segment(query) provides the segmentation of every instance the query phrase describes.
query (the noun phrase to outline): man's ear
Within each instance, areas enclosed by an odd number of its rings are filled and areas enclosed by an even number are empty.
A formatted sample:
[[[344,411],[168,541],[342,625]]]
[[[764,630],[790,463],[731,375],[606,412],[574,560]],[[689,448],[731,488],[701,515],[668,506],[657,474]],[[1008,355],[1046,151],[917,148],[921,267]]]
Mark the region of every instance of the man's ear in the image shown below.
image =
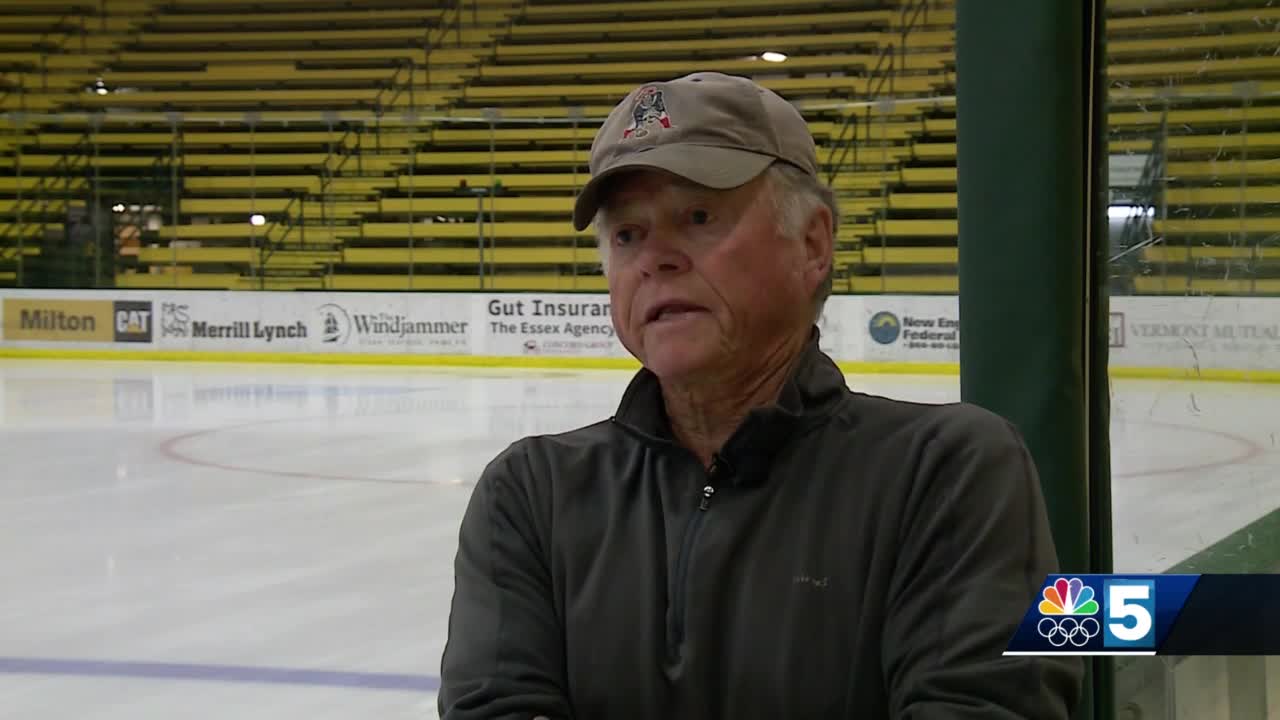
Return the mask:
[[[817,206],[811,214],[804,234],[805,262],[806,272],[814,289],[823,281],[830,271],[833,257],[834,241],[833,233],[834,221],[831,209],[823,202]]]

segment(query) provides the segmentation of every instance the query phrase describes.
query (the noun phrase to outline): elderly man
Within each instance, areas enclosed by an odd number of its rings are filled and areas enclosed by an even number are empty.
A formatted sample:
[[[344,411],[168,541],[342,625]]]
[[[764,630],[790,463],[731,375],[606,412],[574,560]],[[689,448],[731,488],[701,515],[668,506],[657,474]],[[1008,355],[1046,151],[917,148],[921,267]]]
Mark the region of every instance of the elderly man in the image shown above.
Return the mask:
[[[1078,701],[1083,666],[1075,660],[1001,657],[1003,650],[1047,573],[1056,570],[1055,553],[1033,463],[1010,424],[974,406],[912,404],[850,392],[838,367],[818,349],[815,321],[830,290],[837,209],[818,178],[814,144],[802,116],[782,98],[744,78],[702,73],[635,89],[602,125],[591,150],[592,178],[577,200],[573,221],[580,230],[595,220],[617,336],[642,364],[611,419],[563,434],[522,439],[492,461],[478,482],[462,524],[439,705],[443,718],[655,718],[1067,718]]]

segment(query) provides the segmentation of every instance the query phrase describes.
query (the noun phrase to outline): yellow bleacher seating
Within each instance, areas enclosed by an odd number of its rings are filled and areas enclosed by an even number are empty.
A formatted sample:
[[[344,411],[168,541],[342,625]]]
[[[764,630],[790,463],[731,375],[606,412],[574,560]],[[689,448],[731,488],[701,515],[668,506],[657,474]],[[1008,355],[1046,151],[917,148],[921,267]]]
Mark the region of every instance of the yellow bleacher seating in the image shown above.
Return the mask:
[[[7,112],[45,112],[57,109],[78,96],[76,95],[61,93],[38,94],[34,93],[10,93],[5,95],[0,95],[0,111]]]
[[[42,215],[63,213],[67,210],[69,203],[65,200],[42,198],[25,198],[21,200],[0,198],[0,214],[11,215],[16,215],[20,213],[28,217]]]
[[[1139,294],[1162,294],[1183,295],[1190,294],[1223,295],[1280,295],[1280,279],[1222,278],[1199,278],[1147,276],[1134,277],[1135,288]]]
[[[511,173],[508,168],[492,177],[486,174],[430,174],[400,175],[396,177],[397,188],[400,192],[417,191],[434,191],[455,190],[461,188],[483,188],[492,187],[496,184],[511,190],[574,190],[584,185],[591,177],[586,173],[545,173],[527,174]]]
[[[823,0],[744,0],[729,7],[712,0],[582,3],[425,0],[412,6],[356,8],[347,0],[131,0],[107,14],[93,0],[53,0],[0,28],[0,84],[20,91],[0,95],[0,111],[70,111],[57,124],[17,127],[0,120],[0,152],[10,153],[29,177],[0,186],[0,213],[38,207],[53,221],[93,169],[111,178],[180,176],[176,224],[154,231],[121,282],[132,287],[223,287],[231,289],[481,289],[474,271],[477,203],[494,216],[482,229],[501,241],[486,260],[500,269],[482,287],[498,289],[580,289],[600,286],[590,232],[574,233],[567,218],[598,123],[636,82],[710,68],[758,76],[804,111],[843,209],[838,287],[857,292],[954,292],[957,224],[953,8],[935,2],[919,15],[900,4],[855,7]],[[1268,217],[1230,220],[1219,209],[1280,202],[1280,190],[1257,182],[1280,178],[1280,107],[1265,102],[1242,108],[1242,79],[1262,94],[1280,90],[1280,67],[1268,51],[1280,11],[1207,0],[1161,0],[1159,6],[1112,0],[1108,44],[1113,96],[1111,153],[1149,153],[1162,122],[1168,125],[1162,202],[1195,212],[1157,223],[1152,230],[1206,245],[1195,260],[1253,262],[1271,257],[1217,244],[1216,236],[1262,236],[1277,231]],[[1216,93],[1222,100],[1188,107],[1163,102],[1167,94]],[[458,276],[431,271],[406,278],[409,265],[451,265]],[[72,172],[77,184],[57,187],[38,177]],[[441,122],[441,117],[482,117],[501,118],[496,124]],[[789,54],[785,64],[750,59],[767,49]],[[95,133],[78,109],[106,110]],[[499,180],[504,192],[478,201],[475,195]],[[1170,246],[1142,252],[1148,262],[1180,249]],[[197,241],[201,247],[178,247],[176,264],[171,240]],[[255,211],[269,217],[261,228],[246,222]],[[86,92],[99,76],[111,92]],[[46,39],[42,47],[28,42],[36,30]],[[175,132],[170,111],[184,113]]]
[[[958,233],[958,221],[954,219],[899,219],[895,220],[882,220],[877,222],[877,234],[894,237],[956,237]]]
[[[26,176],[24,177],[0,177],[0,192],[15,193],[19,190],[26,191],[40,190],[45,191],[83,191],[89,186],[88,180],[82,177],[62,177]]]
[[[345,228],[319,225],[290,227],[277,224],[270,224],[260,227],[253,227],[247,221],[226,223],[191,225],[173,225],[162,227],[156,234],[162,240],[189,240],[235,242],[247,244],[269,242],[287,245],[335,245]]]
[[[888,196],[888,207],[892,209],[911,210],[953,210],[957,208],[958,197],[956,193],[940,193],[893,193]]]
[[[573,196],[532,197],[503,197],[485,198],[484,205],[486,212],[555,215],[565,219],[571,215],[574,201]],[[470,198],[417,197],[419,198],[383,198],[377,204],[379,211],[385,214],[427,213],[434,214],[463,213],[475,213],[477,206],[477,200]]]
[[[362,215],[371,214],[378,212],[378,203],[374,201],[350,201],[316,200],[300,203],[294,198],[186,198],[179,203],[180,212],[184,214],[215,216],[239,215],[247,218],[253,213],[268,214],[287,213],[291,216],[311,220],[340,219],[354,219]]]
[[[1252,235],[1280,233],[1280,217],[1246,217],[1244,218],[1227,218],[1154,220],[1152,224],[1154,232],[1165,235],[1216,235],[1243,234]]]
[[[336,229],[337,236],[358,240],[386,239],[403,240],[409,237],[428,237],[442,239],[476,239],[478,232],[476,223],[445,223],[423,222],[409,223],[367,222],[362,225]],[[592,237],[592,230],[576,231],[568,221],[547,222],[511,221],[487,224],[483,233],[488,237],[511,240],[532,240],[553,238]]]
[[[443,126],[432,131],[429,136],[431,142],[438,145],[487,144],[492,136],[495,145],[526,144],[577,144],[589,149],[597,128],[593,125],[574,128],[566,124],[552,127],[518,128],[495,127],[491,133],[490,129],[456,129]]]
[[[927,160],[955,160],[957,155],[957,147],[955,143],[932,143],[918,142],[911,145],[910,149],[911,155],[918,159]]]
[[[645,37],[664,41],[684,35],[724,34],[738,32],[797,30],[797,29],[830,31],[851,26],[888,26],[895,16],[892,10],[857,10],[853,11],[733,17],[714,16],[704,18],[693,24],[686,19],[668,20],[549,23],[517,25],[511,28],[509,37],[514,40],[526,40],[532,38],[587,37],[592,38]]]
[[[171,248],[145,247],[138,250],[138,260],[159,265],[171,264],[188,265],[214,264],[219,265],[238,264],[252,267],[271,266],[283,268],[306,268],[341,261],[341,251],[313,251],[279,250],[269,253],[251,247],[181,247]]]
[[[440,19],[444,12],[444,8],[402,9],[369,8],[360,10],[275,12],[271,13],[215,14],[198,14],[186,13],[169,15],[161,14],[155,17],[151,24],[156,28],[215,26],[236,27],[270,26],[285,21],[296,24],[329,24],[349,26],[353,24],[424,24]]]
[[[325,152],[295,153],[255,153],[251,155],[242,148],[237,154],[206,153],[189,153],[181,156],[183,165],[189,168],[247,168],[251,166],[262,168],[272,168],[276,167],[295,168],[322,166],[329,162],[333,156]]]
[[[1164,142],[1169,152],[1204,152],[1214,154],[1239,152],[1243,150],[1280,149],[1280,132],[1256,132],[1245,134],[1231,134],[1219,133],[1207,135],[1169,136]],[[1115,141],[1109,143],[1110,152],[1143,152],[1152,150],[1152,141],[1144,139]]]
[[[958,261],[958,248],[953,247],[901,247],[885,248],[867,247],[862,250],[864,262],[871,265],[956,265]]]
[[[15,241],[20,238],[24,240],[42,239],[47,233],[61,233],[65,227],[60,223],[37,223],[25,222],[21,224],[14,222],[0,222],[0,240]]]
[[[1245,187],[1201,187],[1169,188],[1164,194],[1166,203],[1170,205],[1225,205],[1230,206],[1268,204],[1280,203],[1280,186],[1247,186]]]
[[[1110,17],[1107,22],[1108,31],[1115,34],[1178,30],[1194,32],[1203,28],[1207,30],[1216,26],[1231,25],[1255,25],[1260,22],[1280,20],[1280,8],[1263,6],[1240,10],[1190,12],[1162,15],[1145,14],[1135,17]],[[1115,4],[1113,0],[1108,4],[1114,8]]]
[[[710,53],[722,54],[729,53],[756,54],[768,50],[791,53],[835,48],[847,51],[860,46],[873,48],[886,36],[878,31],[849,33],[782,35],[747,38],[714,38],[691,40],[670,40],[659,43],[640,41],[577,43],[501,44],[495,50],[495,57],[500,62],[532,58],[547,60],[585,61],[603,57],[642,57],[648,59],[664,57],[685,57]]]
[[[223,65],[242,63],[248,64],[284,61],[311,63],[374,64],[383,65],[397,61],[411,61],[422,70],[428,63],[439,66],[463,65],[475,62],[482,52],[472,49],[435,47],[428,52],[422,47],[405,46],[386,48],[366,48],[358,50],[336,48],[316,49],[208,51],[124,51],[119,54],[119,63],[133,66],[145,64],[182,64],[203,63]]]
[[[869,277],[855,276],[848,279],[849,291],[856,293],[916,294],[956,294],[958,290],[958,277],[947,275],[909,275],[889,274],[882,276],[873,276]]]
[[[252,227],[246,218],[246,222],[226,223],[215,223],[195,225],[170,225],[161,228],[158,232],[159,238],[171,240],[204,240],[227,239],[237,240],[255,238],[269,238],[270,229],[263,227]]]
[[[360,139],[356,135],[345,135],[340,131],[282,131],[249,132],[245,131],[225,132],[182,132],[176,136],[167,130],[158,130],[153,132],[41,133],[33,137],[32,147],[58,148],[96,145],[131,147],[167,147],[177,141],[183,148],[224,146],[247,152],[252,146],[296,146],[311,147],[333,145],[345,149],[354,148]],[[395,139],[395,135],[387,134],[379,138],[383,143]]]
[[[1188,161],[1174,161],[1167,164],[1166,172],[1169,177],[1186,180],[1193,179],[1236,179],[1242,176],[1249,178],[1280,178],[1280,159],[1252,159],[1247,161],[1233,160]]]
[[[1280,75],[1280,57],[1268,56],[1266,57],[1238,57],[1213,60],[1209,59],[1160,62],[1141,62],[1121,65],[1112,64],[1107,67],[1107,76],[1113,80],[1185,78],[1189,76],[1200,77],[1224,77],[1239,76],[1251,78]]]
[[[185,189],[192,192],[212,192],[245,191],[254,188],[265,192],[286,191],[293,191],[311,193],[319,193],[321,189],[321,177],[309,175],[258,175],[256,176],[230,176],[190,177],[185,179],[184,184]]]
[[[402,69],[388,67],[352,69],[303,69],[287,64],[259,65],[244,64],[211,66],[202,71],[137,71],[103,72],[102,79],[109,87],[143,85],[152,89],[191,86],[216,88],[220,85],[243,85],[247,83],[287,82],[293,85],[317,85],[333,88],[364,84],[390,83]]]
[[[479,265],[480,251],[476,248],[450,248],[428,247],[424,248],[348,248],[344,251],[342,261],[350,265],[404,265],[411,264],[462,265]],[[598,261],[598,252],[593,248],[557,247],[507,247],[485,255],[485,263],[516,265],[571,265]]]
[[[1155,86],[1113,87],[1109,92],[1109,98],[1115,104],[1143,103],[1147,104],[1169,98],[1187,97],[1192,98],[1216,98],[1233,102],[1238,105],[1242,88],[1240,82],[1219,82],[1215,83],[1182,84],[1175,87]],[[1261,94],[1273,94],[1280,93],[1280,80],[1250,81],[1251,91]]]
[[[955,167],[944,167],[938,168],[928,167],[924,168],[916,167],[901,168],[901,182],[906,185],[917,186],[955,186],[957,179],[957,171]]]
[[[1168,108],[1157,108],[1140,111],[1112,112],[1107,119],[1111,128],[1146,127],[1158,126],[1165,122],[1173,127],[1186,126],[1205,128],[1220,126],[1238,127],[1243,123],[1273,123],[1280,122],[1280,106],[1243,107],[1229,107],[1198,109],[1184,109],[1176,107]]]
[[[179,211],[184,214],[238,214],[247,217],[251,213],[275,213],[282,212],[296,202],[290,198],[205,198],[197,199],[187,198],[180,201]]]
[[[568,291],[603,291],[607,289],[607,282],[603,276],[582,274],[574,276],[555,273],[534,274],[504,274],[480,276],[476,274],[458,275],[423,275],[419,274],[375,275],[338,274],[325,278],[325,288],[331,290],[426,290],[449,291],[485,290]]]
[[[647,62],[618,62],[503,65],[482,66],[479,77],[486,80],[519,80],[529,78],[562,78],[571,77],[651,79],[677,76],[700,71],[713,71],[742,75],[762,74],[783,71],[790,73],[802,72],[864,70],[876,68],[881,56],[873,53],[846,54],[799,55],[789,57],[783,66],[769,66],[763,60],[726,58]],[[950,53],[915,53],[904,58],[895,67],[908,70],[931,70],[944,68],[953,57]]]
[[[540,167],[574,165],[585,167],[589,158],[588,147],[580,151],[566,150],[505,150],[492,153],[485,151],[472,151],[418,152],[415,157],[415,161],[418,166],[433,167],[489,166],[492,162],[500,163],[503,167]]]
[[[1107,51],[1110,58],[1115,59],[1131,56],[1147,55],[1152,56],[1166,56],[1180,52],[1223,50],[1227,49],[1246,50],[1275,46],[1274,33],[1256,33],[1232,33],[1208,36],[1190,37],[1115,40],[1108,43]]]
[[[239,286],[241,278],[240,273],[122,273],[115,276],[116,287],[128,289],[171,289],[233,290]]]
[[[1280,261],[1280,246],[1265,247],[1261,246],[1242,247],[1238,246],[1209,246],[1199,245],[1183,247],[1163,246],[1153,246],[1145,248],[1142,252],[1144,260],[1151,262],[1185,263],[1206,260],[1249,260]]]
[[[290,88],[265,90],[170,90],[129,93],[113,93],[106,95],[86,94],[80,102],[93,107],[184,106],[196,108],[215,106],[252,107],[270,103],[326,107],[333,106],[372,105],[381,100],[391,100],[382,88],[351,88],[338,93],[322,89]],[[416,101],[420,106],[442,104],[455,94],[449,91],[438,90],[417,93]]]
[[[337,195],[375,195],[385,190],[391,189],[396,187],[398,179],[394,177],[344,177],[333,177],[323,187],[324,192]]]
[[[427,25],[390,28],[366,28],[347,30],[281,30],[245,31],[240,29],[226,32],[202,32],[198,31],[176,32],[150,31],[140,38],[139,48],[187,46],[214,47],[232,45],[246,49],[287,45],[311,45],[325,43],[347,47],[391,41],[411,41],[423,39],[431,29]]]

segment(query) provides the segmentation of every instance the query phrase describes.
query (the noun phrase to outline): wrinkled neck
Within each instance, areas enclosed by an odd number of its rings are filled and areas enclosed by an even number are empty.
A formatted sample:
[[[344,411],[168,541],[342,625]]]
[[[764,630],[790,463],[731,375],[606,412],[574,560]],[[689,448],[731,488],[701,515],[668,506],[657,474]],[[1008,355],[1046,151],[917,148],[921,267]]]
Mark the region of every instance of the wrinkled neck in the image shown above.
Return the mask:
[[[791,372],[804,350],[808,335],[807,328],[803,333],[786,338],[757,357],[743,358],[744,362],[721,368],[708,376],[695,380],[662,382],[662,394],[671,429],[677,441],[694,453],[705,466],[709,466],[715,453],[720,450],[752,410],[773,404],[778,398]]]

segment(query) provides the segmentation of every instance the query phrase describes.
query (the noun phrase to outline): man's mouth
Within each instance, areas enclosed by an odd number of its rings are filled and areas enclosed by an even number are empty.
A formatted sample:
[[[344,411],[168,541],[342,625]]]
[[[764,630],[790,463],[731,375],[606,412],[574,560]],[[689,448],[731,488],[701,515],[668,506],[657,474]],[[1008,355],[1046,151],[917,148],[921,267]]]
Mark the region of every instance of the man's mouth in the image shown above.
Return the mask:
[[[690,303],[679,301],[658,303],[646,313],[645,319],[646,323],[667,321],[681,318],[693,313],[706,312],[706,308]]]

